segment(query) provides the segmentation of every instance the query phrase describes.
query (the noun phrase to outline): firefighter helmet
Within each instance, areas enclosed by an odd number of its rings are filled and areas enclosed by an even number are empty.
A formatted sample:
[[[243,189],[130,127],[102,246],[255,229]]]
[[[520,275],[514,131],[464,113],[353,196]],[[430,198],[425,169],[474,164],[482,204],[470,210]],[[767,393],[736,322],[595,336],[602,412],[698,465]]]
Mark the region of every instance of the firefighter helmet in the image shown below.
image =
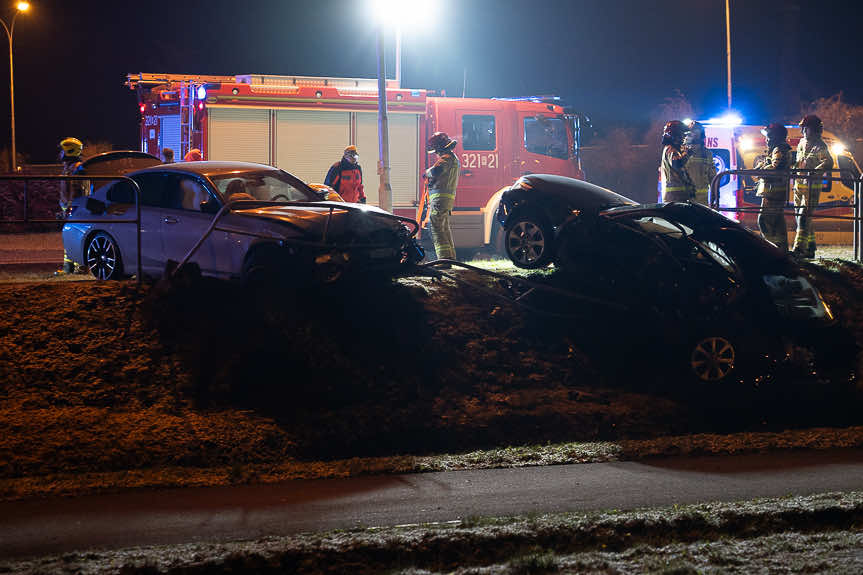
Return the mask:
[[[666,123],[663,130],[662,141],[664,145],[673,144],[679,144],[683,142],[686,130],[685,124],[678,120],[673,120]]]
[[[442,132],[436,132],[427,140],[427,151],[429,152],[446,151],[452,149],[457,143],[457,141],[450,139],[446,133]]]
[[[203,157],[201,151],[196,148],[191,148],[184,157],[184,161],[188,162],[193,161],[202,161]]]
[[[769,142],[778,142],[785,141],[787,137],[787,129],[780,123],[772,123],[761,129],[761,134],[765,136]]]
[[[823,122],[817,115],[811,114],[806,115],[800,120],[799,125],[802,128],[812,128],[819,131],[823,129]]]
[[[687,131],[696,133],[692,136],[701,140],[705,139],[705,131],[703,126],[700,122],[693,120],[689,120],[687,126]]]
[[[60,142],[60,147],[64,155],[68,157],[78,157],[82,154],[83,146],[82,142],[78,138],[69,137],[64,139]]]

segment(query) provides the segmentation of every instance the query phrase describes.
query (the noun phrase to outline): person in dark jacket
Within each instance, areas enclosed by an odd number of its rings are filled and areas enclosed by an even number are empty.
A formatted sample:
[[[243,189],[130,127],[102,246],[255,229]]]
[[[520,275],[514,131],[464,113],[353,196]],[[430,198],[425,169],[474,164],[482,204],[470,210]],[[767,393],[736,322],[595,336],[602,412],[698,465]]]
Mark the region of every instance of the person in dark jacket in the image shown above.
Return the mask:
[[[346,202],[359,203],[366,203],[362,175],[362,170],[358,162],[359,158],[356,146],[350,144],[344,151],[343,157],[331,166],[324,180],[324,184],[334,189]]]
[[[784,210],[788,197],[788,188],[789,180],[787,176],[765,176],[760,178],[757,188],[757,196],[762,198],[761,211],[758,217],[758,226],[764,238],[773,243],[784,252],[788,250],[788,240],[784,214]],[[787,171],[791,169],[792,161],[792,153],[791,148],[787,141],[787,129],[781,123],[773,123],[760,130],[766,139],[768,153],[764,158],[755,164],[754,169],[782,171]]]

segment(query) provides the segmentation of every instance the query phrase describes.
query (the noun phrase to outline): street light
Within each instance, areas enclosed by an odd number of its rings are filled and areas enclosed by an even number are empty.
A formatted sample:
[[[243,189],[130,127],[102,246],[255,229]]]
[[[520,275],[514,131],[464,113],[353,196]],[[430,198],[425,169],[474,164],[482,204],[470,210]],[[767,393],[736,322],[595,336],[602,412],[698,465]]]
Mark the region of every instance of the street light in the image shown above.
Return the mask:
[[[427,0],[375,0],[375,10],[380,26],[395,30],[395,82],[397,87],[401,88],[401,50],[402,30],[406,28],[410,30],[420,30],[425,27],[432,25],[435,12],[434,3]]]
[[[13,42],[15,24],[18,14],[29,10],[30,6],[29,2],[25,1],[19,1],[16,5],[16,11],[12,18],[11,26],[7,26],[4,20],[0,19],[0,24],[2,24],[7,36],[9,44],[10,89],[11,123],[11,160],[10,165],[12,173],[17,171],[17,157],[16,146],[15,123],[14,92]]]
[[[386,75],[384,34],[385,28],[396,28],[396,70],[395,85],[400,89],[401,69],[401,27],[406,26],[417,26],[421,23],[427,22],[431,14],[428,1],[410,0],[374,0],[374,7],[377,21],[378,91],[378,113],[379,151],[378,173],[380,177],[379,188],[379,207],[392,212],[392,192],[390,182],[389,141],[386,94]]]

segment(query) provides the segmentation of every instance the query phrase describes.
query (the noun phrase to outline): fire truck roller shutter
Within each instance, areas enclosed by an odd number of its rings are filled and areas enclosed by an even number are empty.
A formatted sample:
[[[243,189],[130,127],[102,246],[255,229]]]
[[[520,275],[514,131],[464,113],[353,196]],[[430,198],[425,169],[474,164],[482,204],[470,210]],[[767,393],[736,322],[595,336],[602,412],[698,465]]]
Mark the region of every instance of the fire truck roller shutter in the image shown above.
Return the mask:
[[[180,117],[178,113],[173,115],[165,115],[160,117],[159,149],[154,155],[159,156],[161,151],[166,148],[173,150],[176,156],[182,157],[181,152],[181,132]]]
[[[341,159],[350,137],[350,116],[349,112],[333,111],[311,111],[281,110],[277,112],[276,143],[276,166],[293,174],[308,183],[323,183],[328,170],[333,163]],[[360,157],[364,178],[368,179],[369,167],[360,149]],[[373,166],[370,174],[375,175]]]
[[[419,169],[417,156],[419,147],[419,123],[417,114],[401,114],[389,113],[388,118],[389,130],[390,180],[392,191],[392,201],[394,209],[400,207],[413,209],[418,198]],[[377,166],[379,160],[378,147],[378,132],[377,113],[364,113],[357,113],[357,145],[364,176],[365,191],[369,203],[379,205]]]
[[[228,161],[243,161],[270,164],[270,133],[269,110],[263,109],[248,109],[211,107],[208,112],[209,118],[208,148],[205,160]]]

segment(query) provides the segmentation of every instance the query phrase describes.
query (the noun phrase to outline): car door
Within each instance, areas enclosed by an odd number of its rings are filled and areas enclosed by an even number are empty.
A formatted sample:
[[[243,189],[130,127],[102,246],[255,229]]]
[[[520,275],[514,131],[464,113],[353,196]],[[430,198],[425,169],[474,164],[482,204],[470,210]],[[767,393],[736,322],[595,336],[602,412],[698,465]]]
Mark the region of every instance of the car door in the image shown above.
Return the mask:
[[[157,173],[136,174],[133,178],[141,189],[140,230],[142,273],[149,275],[160,275],[164,268],[161,244],[161,221],[162,181]],[[137,265],[137,234],[136,225],[131,223],[117,223],[108,225],[108,231],[118,241],[124,270],[128,273],[135,273]],[[135,215],[135,191],[128,181],[122,180],[111,184],[106,195],[109,205],[109,212],[117,219],[133,219]]]
[[[191,175],[181,174],[168,174],[165,181],[165,199],[161,214],[161,246],[164,259],[181,262],[207,231],[215,214],[201,211],[201,204],[217,201],[203,180]],[[189,261],[197,263],[205,275],[226,276],[232,275],[233,248],[226,233],[214,230],[199,247]]]

